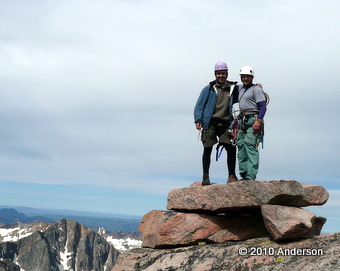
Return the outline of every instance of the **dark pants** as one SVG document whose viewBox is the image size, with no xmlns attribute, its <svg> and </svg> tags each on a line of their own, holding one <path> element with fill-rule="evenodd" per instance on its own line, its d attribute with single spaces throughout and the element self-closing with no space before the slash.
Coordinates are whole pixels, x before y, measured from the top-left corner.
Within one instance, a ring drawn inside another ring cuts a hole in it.
<svg viewBox="0 0 340 271">
<path fill-rule="evenodd" d="M 227 160 L 228 172 L 229 176 L 232 175 L 237 175 L 235 174 L 236 160 L 236 146 L 234 146 L 230 144 L 222 144 L 224 147 L 227 153 Z M 205 147 L 203 153 L 202 159 L 203 169 L 203 174 L 209 174 L 209 170 L 211 161 L 211 155 L 213 147 L 212 146 L 210 147 Z"/>
</svg>

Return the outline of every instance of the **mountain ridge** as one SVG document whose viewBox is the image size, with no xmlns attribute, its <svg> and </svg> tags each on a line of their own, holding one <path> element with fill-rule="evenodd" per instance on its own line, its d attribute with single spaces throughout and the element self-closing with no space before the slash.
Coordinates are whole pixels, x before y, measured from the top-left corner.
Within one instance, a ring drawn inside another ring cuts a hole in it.
<svg viewBox="0 0 340 271">
<path fill-rule="evenodd" d="M 142 218 L 142 215 L 133 215 L 121 214 L 109 213 L 101 212 L 85 211 L 81 211 L 69 209 L 62 209 L 42 208 L 38 208 L 23 206 L 1 205 L 0 204 L 0 209 L 5 208 L 14 209 L 18 211 L 19 212 L 23 213 L 27 216 L 32 216 L 48 214 L 51 215 L 69 215 L 84 216 L 88 216 L 118 218 L 123 218 L 138 219 Z"/>
<path fill-rule="evenodd" d="M 28 223 L 38 221 L 46 222 L 50 223 L 58 221 L 64 219 L 76 221 L 85 226 L 91 228 L 97 228 L 104 227 L 108 231 L 121 231 L 134 232 L 138 231 L 138 229 L 141 218 L 132 216 L 110 217 L 93 216 L 77 215 L 76 210 L 73 215 L 71 214 L 58 214 L 52 213 L 52 214 L 41 212 L 42 211 L 49 211 L 44 209 L 37 209 L 25 207 L 19 207 L 18 210 L 13 208 L 0 208 L 0 223 L 6 224 L 10 224 L 16 222 Z M 31 210 L 30 214 L 34 213 L 34 216 L 28 216 L 24 213 L 19 211 L 24 209 L 27 208 Z M 79 214 L 85 214 L 87 213 L 79 212 Z"/>
<path fill-rule="evenodd" d="M 37 216 L 27 217 L 25 214 L 21 213 L 14 209 L 10 208 L 4 208 L 0 209 L 0 222 L 6 224 L 10 224 L 14 222 L 18 222 L 27 223 L 38 221 L 47 222 L 53 222 L 55 221 L 51 219 L 43 216 Z"/>
</svg>

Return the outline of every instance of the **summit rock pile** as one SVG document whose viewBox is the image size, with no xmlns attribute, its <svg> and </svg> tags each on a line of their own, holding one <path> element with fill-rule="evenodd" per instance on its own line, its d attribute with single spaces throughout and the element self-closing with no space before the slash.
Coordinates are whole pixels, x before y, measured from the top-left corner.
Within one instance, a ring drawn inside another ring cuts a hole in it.
<svg viewBox="0 0 340 271">
<path fill-rule="evenodd" d="M 142 248 L 134 249 L 119 255 L 116 264 L 111 271 L 171 270 L 184 271 L 213 271 L 228 270 L 232 271 L 245 270 L 253 271 L 258 270 L 290 270 L 294 271 L 307 270 L 311 271 L 330 270 L 340 270 L 340 233 L 320 235 L 321 229 L 326 221 L 325 217 L 319 217 L 302 207 L 314 205 L 322 205 L 328 201 L 329 193 L 321 186 L 305 184 L 290 180 L 279 180 L 277 181 L 243 181 L 227 184 L 213 184 L 209 186 L 203 186 L 199 183 L 194 183 L 189 187 L 175 189 L 169 192 L 167 202 L 167 211 L 154 210 L 146 214 L 141 221 L 139 229 L 142 235 Z"/>
<path fill-rule="evenodd" d="M 203 244 L 223 243 L 229 241 L 237 241 L 269 236 L 273 241 L 279 241 L 297 239 L 301 237 L 319 235 L 326 218 L 317 216 L 311 212 L 300 208 L 313 205 L 322 205 L 327 202 L 329 195 L 326 189 L 321 186 L 304 184 L 293 180 L 279 180 L 277 181 L 243 181 L 227 184 L 214 184 L 207 186 L 202 186 L 198 183 L 194 183 L 189 187 L 175 189 L 169 192 L 167 202 L 168 211 L 154 210 L 146 214 L 142 219 L 139 230 L 142 234 L 142 247 L 149 248 L 171 248 Z"/>
</svg>

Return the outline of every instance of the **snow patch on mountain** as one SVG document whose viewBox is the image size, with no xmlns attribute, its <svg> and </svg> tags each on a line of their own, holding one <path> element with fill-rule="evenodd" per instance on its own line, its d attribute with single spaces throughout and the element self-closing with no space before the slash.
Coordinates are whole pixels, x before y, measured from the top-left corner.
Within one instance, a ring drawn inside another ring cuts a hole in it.
<svg viewBox="0 0 340 271">
<path fill-rule="evenodd" d="M 60 259 L 60 263 L 59 267 L 60 271 L 70 270 L 69 269 L 69 265 L 67 263 L 69 259 L 72 255 L 72 252 L 69 252 L 67 246 L 68 248 L 68 239 L 67 241 L 64 250 L 64 252 L 60 251 L 60 256 L 59 254 Z"/>
<path fill-rule="evenodd" d="M 33 232 L 26 228 L 20 228 L 20 226 L 13 228 L 0 228 L 0 236 L 1 238 L 0 238 L 1 242 L 15 242 L 22 238 L 26 237 L 32 234 Z"/>
<path fill-rule="evenodd" d="M 142 241 L 128 238 L 126 239 L 116 239 L 111 236 L 103 236 L 106 238 L 107 242 L 113 245 L 117 250 L 122 251 L 126 251 L 135 248 L 140 248 L 142 243 Z"/>
</svg>

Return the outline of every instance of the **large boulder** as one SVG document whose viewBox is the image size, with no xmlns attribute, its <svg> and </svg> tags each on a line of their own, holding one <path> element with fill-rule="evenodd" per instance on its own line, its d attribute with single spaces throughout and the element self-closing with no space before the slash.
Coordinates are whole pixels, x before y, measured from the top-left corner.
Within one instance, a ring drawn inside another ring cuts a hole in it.
<svg viewBox="0 0 340 271">
<path fill-rule="evenodd" d="M 262 205 L 261 209 L 265 225 L 267 229 L 276 241 L 280 240 L 284 240 L 298 238 L 305 235 L 316 234 L 316 235 L 320 234 L 322 226 L 320 227 L 321 218 L 316 220 L 316 215 L 309 211 L 300 208 L 287 206 L 273 205 Z M 324 219 L 322 225 L 326 222 Z"/>
<path fill-rule="evenodd" d="M 269 236 L 264 224 L 261 216 L 246 216 L 242 215 L 236 216 L 214 215 L 187 213 L 183 213 L 171 211 L 167 211 L 153 210 L 145 215 L 142 220 L 139 229 L 142 234 L 142 247 L 156 248 L 173 247 L 185 246 L 203 243 L 222 243 L 231 240 L 235 241 L 258 237 Z"/>
<path fill-rule="evenodd" d="M 172 210 L 191 212 L 216 212 L 214 213 L 229 212 L 257 208 L 266 204 L 291 206 L 300 207 L 315 205 L 322 205 L 329 199 L 329 194 L 324 187 L 317 185 L 311 185 L 305 184 L 292 180 L 286 181 L 282 179 L 277 181 L 240 181 L 228 184 L 215 184 L 207 186 L 196 186 L 174 189 L 168 193 L 167 205 L 167 209 Z"/>
</svg>

